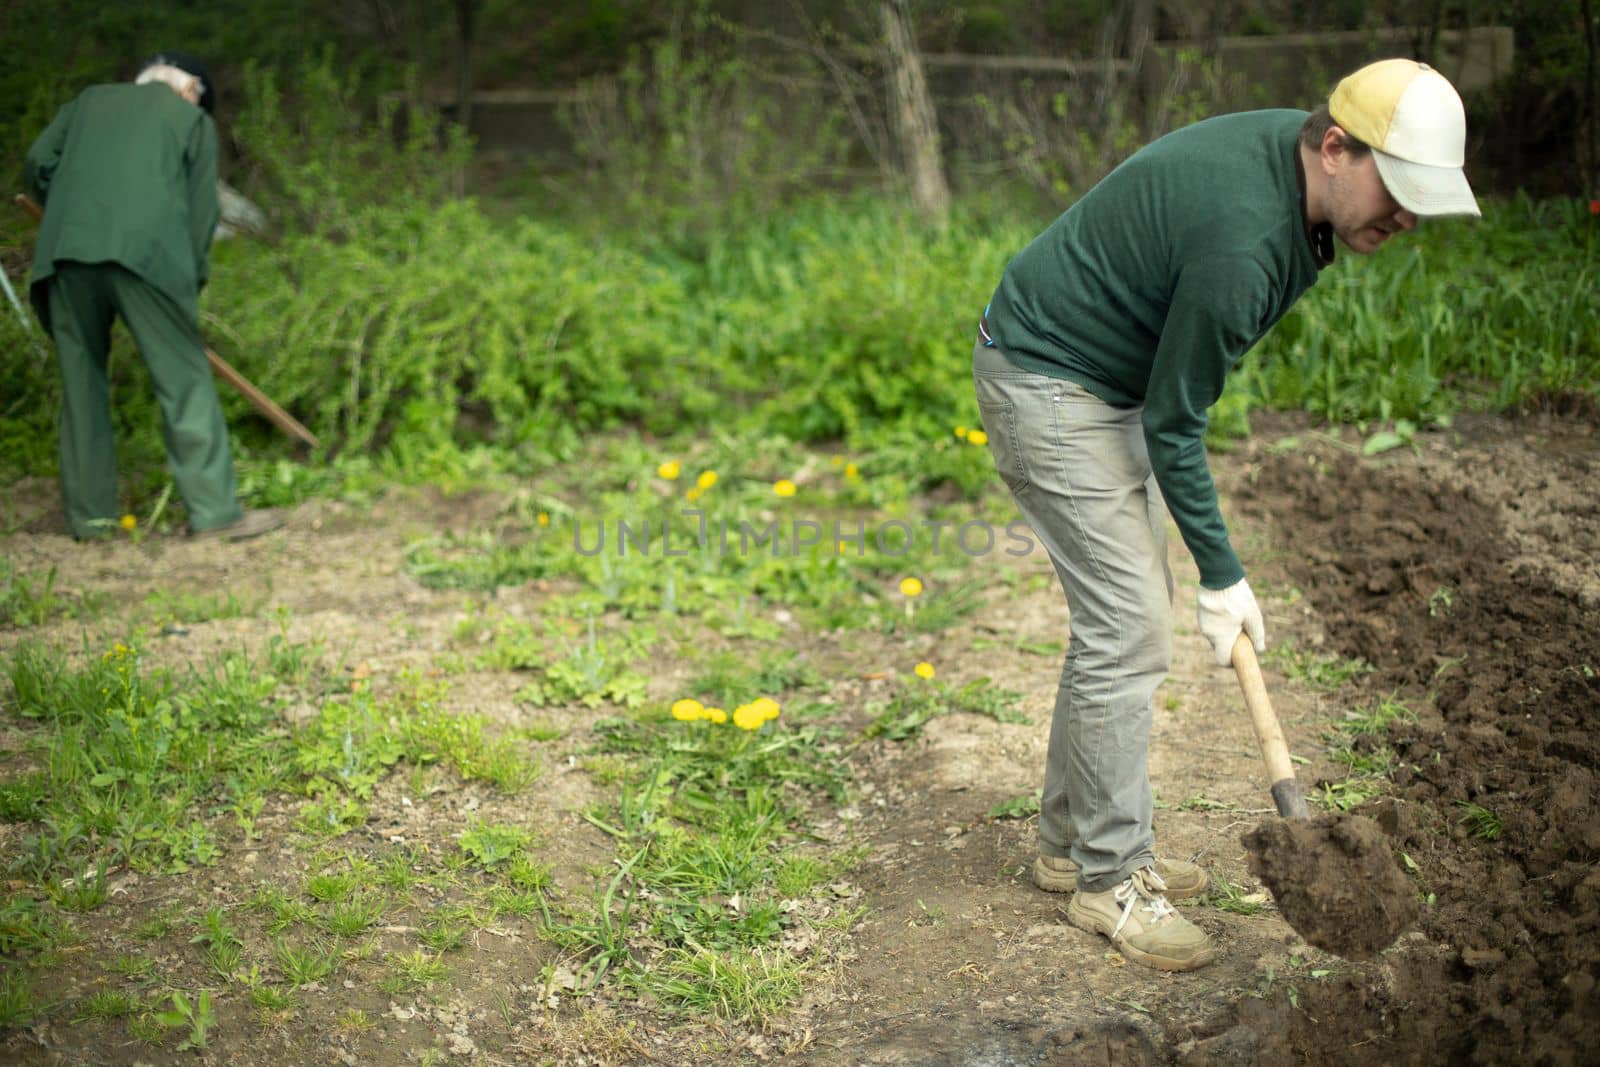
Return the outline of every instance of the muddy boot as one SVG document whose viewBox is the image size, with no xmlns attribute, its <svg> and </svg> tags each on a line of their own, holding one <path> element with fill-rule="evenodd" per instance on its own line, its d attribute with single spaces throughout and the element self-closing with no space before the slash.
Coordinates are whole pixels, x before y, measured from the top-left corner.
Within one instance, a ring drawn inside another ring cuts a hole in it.
<svg viewBox="0 0 1600 1067">
<path fill-rule="evenodd" d="M 1166 886 L 1166 895 L 1171 899 L 1178 900 L 1198 897 L 1210 887 L 1209 873 L 1196 864 L 1181 860 L 1156 857 L 1155 870 Z M 1033 881 L 1037 887 L 1048 892 L 1075 892 L 1077 867 L 1070 859 L 1041 855 L 1037 856 L 1033 871 Z"/>
<path fill-rule="evenodd" d="M 283 527 L 284 519 L 279 511 L 268 509 L 248 511 L 235 521 L 218 527 L 190 531 L 190 538 L 195 541 L 220 540 L 235 542 L 250 539 Z"/>
<path fill-rule="evenodd" d="M 1208 934 L 1179 915 L 1166 898 L 1164 884 L 1152 867 L 1135 871 L 1127 880 L 1109 890 L 1096 893 L 1077 891 L 1067 909 L 1068 921 L 1081 929 L 1106 936 L 1128 959 L 1160 970 L 1185 971 L 1201 967 L 1215 959 L 1217 951 Z"/>
</svg>

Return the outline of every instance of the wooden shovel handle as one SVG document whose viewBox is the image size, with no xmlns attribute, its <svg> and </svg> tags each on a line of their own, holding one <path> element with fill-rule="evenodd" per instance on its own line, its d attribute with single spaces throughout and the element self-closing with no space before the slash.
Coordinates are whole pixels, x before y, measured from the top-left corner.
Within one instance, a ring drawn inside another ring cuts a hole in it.
<svg viewBox="0 0 1600 1067">
<path fill-rule="evenodd" d="M 1308 819 L 1309 813 L 1300 791 L 1281 726 L 1271 704 L 1250 637 L 1241 632 L 1232 650 L 1232 661 L 1272 785 L 1271 790 L 1279 814 L 1291 818 Z"/>
</svg>

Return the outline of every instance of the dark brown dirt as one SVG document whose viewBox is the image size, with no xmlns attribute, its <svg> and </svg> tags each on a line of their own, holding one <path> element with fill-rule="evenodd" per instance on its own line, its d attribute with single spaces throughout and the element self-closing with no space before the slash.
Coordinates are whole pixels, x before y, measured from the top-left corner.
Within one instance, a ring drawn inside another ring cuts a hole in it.
<svg viewBox="0 0 1600 1067">
<path fill-rule="evenodd" d="M 1388 838 L 1374 820 L 1361 816 L 1337 813 L 1310 819 L 1272 819 L 1243 836 L 1252 872 L 1269 887 L 1285 919 L 1311 944 L 1349 959 L 1364 960 L 1375 956 L 1415 923 L 1418 909 L 1413 888 L 1395 863 Z"/>
<path fill-rule="evenodd" d="M 1243 508 L 1271 520 L 1288 552 L 1280 563 L 1339 654 L 1363 657 L 1375 667 L 1366 689 L 1401 696 L 1419 715 L 1372 742 L 1391 746 L 1397 757 L 1394 796 L 1377 814 L 1394 844 L 1409 857 L 1431 898 L 1419 921 L 1427 945 L 1394 956 L 1391 986 L 1316 987 L 1299 997 L 1300 1010 L 1354 1032 L 1362 1021 L 1370 1038 L 1299 1046 L 1292 1036 L 1294 1011 L 1283 1012 L 1291 1047 L 1314 1062 L 1594 1063 L 1600 1055 L 1600 808 L 1595 782 L 1600 718 L 1600 615 L 1594 594 L 1600 546 L 1595 474 L 1600 465 L 1593 426 L 1488 423 L 1422 441 L 1415 452 L 1362 460 L 1347 443 L 1310 437 L 1294 448 L 1262 449 L 1248 473 Z M 1469 803 L 1493 812 L 1500 826 L 1493 832 L 1467 817 Z"/>
</svg>

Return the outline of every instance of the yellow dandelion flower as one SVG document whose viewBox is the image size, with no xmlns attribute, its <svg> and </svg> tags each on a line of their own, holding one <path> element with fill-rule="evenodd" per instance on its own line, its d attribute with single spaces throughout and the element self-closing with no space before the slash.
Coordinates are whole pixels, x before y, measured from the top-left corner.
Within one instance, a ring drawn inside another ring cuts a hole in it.
<svg viewBox="0 0 1600 1067">
<path fill-rule="evenodd" d="M 779 704 L 770 697 L 762 696 L 751 703 L 751 708 L 762 717 L 762 721 L 769 721 L 778 717 L 781 709 Z"/>
<path fill-rule="evenodd" d="M 693 721 L 705 717 L 707 709 L 698 701 L 690 698 L 685 698 L 676 701 L 671 708 L 672 717 L 679 721 Z"/>
<path fill-rule="evenodd" d="M 544 527 L 550 526 L 550 514 L 542 511 L 537 514 L 536 519 L 537 525 Z"/>
<path fill-rule="evenodd" d="M 899 587 L 902 594 L 910 599 L 919 596 L 923 590 L 923 584 L 918 578 L 912 577 L 907 577 L 901 581 Z"/>
<path fill-rule="evenodd" d="M 785 498 L 793 497 L 797 491 L 797 486 L 791 479 L 780 479 L 773 484 L 773 491 L 777 496 Z"/>
<path fill-rule="evenodd" d="M 846 464 L 844 468 L 844 474 L 847 479 L 853 480 L 859 477 L 859 467 L 853 462 Z"/>
<path fill-rule="evenodd" d="M 681 472 L 681 465 L 677 460 L 665 461 L 657 467 L 657 475 L 664 480 L 676 480 L 679 476 Z"/>
<path fill-rule="evenodd" d="M 122 516 L 120 520 L 120 525 L 122 529 L 131 532 L 137 528 L 138 522 L 136 516 L 130 513 Z"/>
<path fill-rule="evenodd" d="M 919 677 L 925 680 L 930 680 L 935 677 L 936 671 L 932 664 L 924 661 L 918 663 L 914 668 L 914 673 Z"/>
<path fill-rule="evenodd" d="M 954 436 L 959 439 L 965 439 L 968 437 L 969 431 L 968 427 L 959 425 L 954 428 Z"/>
<path fill-rule="evenodd" d="M 839 467 L 843 465 L 845 461 L 843 457 L 835 453 L 830 459 L 830 464 L 835 467 Z"/>
<path fill-rule="evenodd" d="M 705 709 L 703 717 L 716 724 L 725 724 L 728 720 L 728 714 L 724 709 L 713 707 Z"/>
<path fill-rule="evenodd" d="M 718 475 L 715 470 L 707 470 L 700 473 L 697 479 L 697 486 L 702 492 L 710 489 L 717 483 Z"/>
<path fill-rule="evenodd" d="M 744 704 L 735 709 L 733 716 L 733 723 L 743 730 L 750 731 L 759 729 L 766 720 L 762 712 L 751 704 Z"/>
<path fill-rule="evenodd" d="M 986 433 L 982 430 L 971 430 L 967 436 L 967 440 L 973 445 L 982 446 L 986 445 L 988 439 Z"/>
<path fill-rule="evenodd" d="M 694 502 L 699 499 L 703 491 L 697 486 L 689 488 L 686 493 L 686 499 L 690 502 Z"/>
</svg>

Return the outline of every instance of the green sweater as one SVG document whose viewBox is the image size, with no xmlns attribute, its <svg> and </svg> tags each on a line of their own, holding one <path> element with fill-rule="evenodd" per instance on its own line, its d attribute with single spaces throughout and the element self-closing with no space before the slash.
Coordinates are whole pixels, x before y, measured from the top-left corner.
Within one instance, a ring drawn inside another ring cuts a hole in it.
<svg viewBox="0 0 1600 1067">
<path fill-rule="evenodd" d="M 1003 354 L 1024 369 L 1077 382 L 1115 407 L 1143 405 L 1142 420 L 1154 475 L 1207 588 L 1224 588 L 1243 578 L 1243 567 L 1230 544 L 1203 444 L 1208 409 L 1220 398 L 1227 372 L 1316 280 L 1318 267 L 1305 228 L 1296 163 L 1297 137 L 1305 112 L 1270 110 L 1216 117 L 1168 134 L 1131 156 L 1010 261 L 986 315 L 990 332 Z"/>
<path fill-rule="evenodd" d="M 23 177 L 25 189 L 46 208 L 35 248 L 30 294 L 43 322 L 49 328 L 47 286 L 58 262 L 119 263 L 197 315 L 199 290 L 206 282 L 210 243 L 220 214 L 217 187 L 218 136 L 211 117 L 163 84 L 113 84 L 92 86 L 63 108 L 27 153 Z"/>
</svg>

